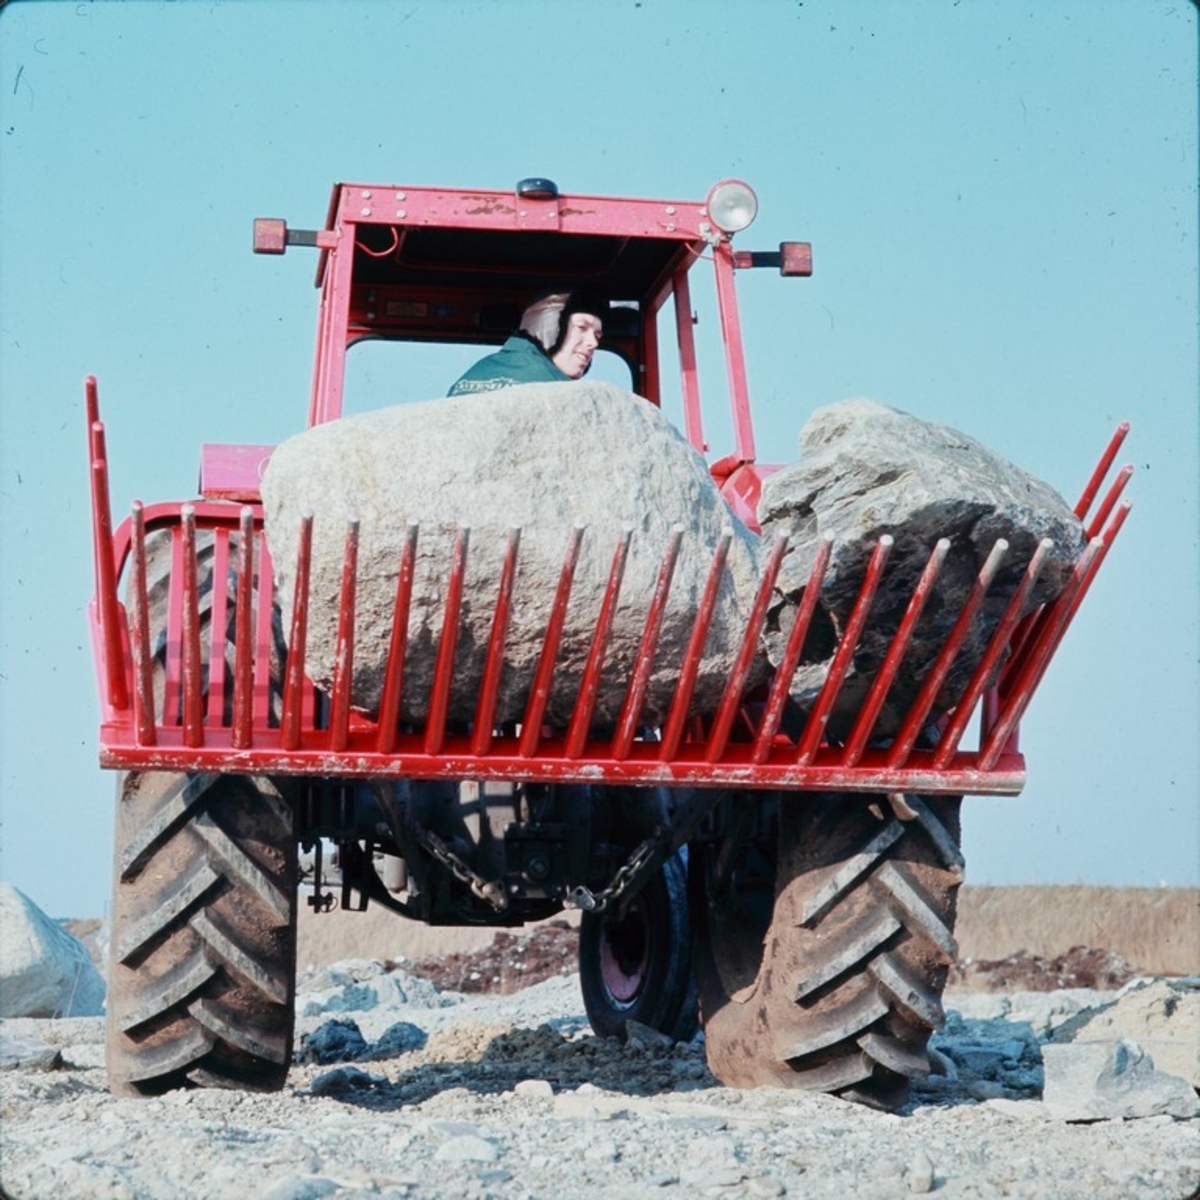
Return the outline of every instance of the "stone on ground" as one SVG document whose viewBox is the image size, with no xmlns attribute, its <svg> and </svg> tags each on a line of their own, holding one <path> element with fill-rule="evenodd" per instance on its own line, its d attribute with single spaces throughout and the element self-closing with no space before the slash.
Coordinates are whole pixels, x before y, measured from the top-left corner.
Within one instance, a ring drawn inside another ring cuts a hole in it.
<svg viewBox="0 0 1200 1200">
<path fill-rule="evenodd" d="M 936 700 L 930 720 L 953 707 L 980 658 L 1040 539 L 1054 541 L 1031 602 L 1041 604 L 1059 594 L 1083 548 L 1084 536 L 1080 520 L 1054 490 L 964 434 L 864 399 L 853 399 L 818 409 L 801 430 L 799 460 L 765 480 L 759 510 L 764 547 L 782 532 L 790 538 L 764 640 L 772 665 L 779 664 L 822 537 L 833 536 L 833 552 L 791 694 L 804 711 L 812 707 L 827 675 L 835 646 L 847 623 L 873 549 L 883 534 L 892 535 L 894 544 L 863 635 L 829 725 L 835 736 L 845 736 L 879 667 L 928 558 L 939 538 L 950 539 L 949 553 L 873 732 L 878 739 L 894 735 L 957 617 L 976 577 L 998 538 L 1010 545 L 982 608 Z"/>
<path fill-rule="evenodd" d="M 1136 1043 L 1120 1039 L 1043 1046 L 1045 1074 L 1044 1103 L 1049 1114 L 1061 1120 L 1076 1121 L 1119 1119 L 1126 1120 L 1165 1115 L 1185 1120 L 1200 1115 L 1200 1100 L 1187 1080 L 1158 1070 L 1150 1056 Z"/>
<path fill-rule="evenodd" d="M 0 883 L 0 1017 L 76 1017 L 102 1014 L 104 1008 L 105 984 L 82 943 L 50 918 L 20 890 L 7 883 Z"/>
<path fill-rule="evenodd" d="M 1181 1077 L 1194 1088 L 1200 1089 L 1200 976 L 1180 979 L 1140 979 L 1127 985 L 1111 1003 L 1088 1010 L 1063 1026 L 1055 1035 L 1055 1040 L 1075 1042 L 1112 1041 L 1123 1038 L 1136 1042 L 1150 1056 L 1160 1071 Z"/>
<path fill-rule="evenodd" d="M 471 526 L 450 721 L 473 719 L 510 526 L 521 527 L 520 553 L 496 722 L 521 719 L 540 651 L 569 536 L 576 523 L 586 525 L 546 720 L 565 725 L 573 709 L 616 546 L 625 526 L 633 533 L 593 722 L 610 727 L 619 715 L 672 526 L 682 525 L 683 537 L 642 720 L 654 724 L 664 718 L 716 546 L 725 527 L 734 531 L 728 568 L 698 677 L 692 711 L 715 709 L 737 653 L 757 584 L 757 540 L 728 510 L 699 455 L 652 404 L 607 383 L 533 384 L 390 408 L 321 425 L 287 441 L 274 452 L 261 486 L 286 632 L 290 630 L 295 558 L 302 512 L 312 511 L 314 548 L 306 669 L 318 687 L 331 687 L 336 654 L 338 594 L 347 519 L 356 515 L 360 522 L 353 706 L 374 716 L 379 708 L 406 523 L 420 521 L 402 708 L 403 719 L 422 720 L 427 715 L 455 537 L 460 522 Z"/>
</svg>

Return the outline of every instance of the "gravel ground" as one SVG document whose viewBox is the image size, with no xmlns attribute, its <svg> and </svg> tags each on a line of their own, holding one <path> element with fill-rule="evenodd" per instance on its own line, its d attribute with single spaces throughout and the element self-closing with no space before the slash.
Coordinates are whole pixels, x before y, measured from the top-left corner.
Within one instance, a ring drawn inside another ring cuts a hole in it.
<svg viewBox="0 0 1200 1200">
<path fill-rule="evenodd" d="M 689 1197 L 890 1198 L 913 1195 L 1078 1200 L 1194 1197 L 1200 1177 L 1200 1122 L 1158 1118 L 1073 1124 L 1053 1120 L 1042 1110 L 1039 1035 L 1104 994 L 1080 990 L 1008 997 L 1009 1019 L 996 1018 L 995 997 L 968 993 L 948 994 L 949 1021 L 935 1042 L 941 1072 L 922 1085 L 901 1114 L 883 1114 L 820 1095 L 770 1089 L 738 1091 L 723 1088 L 707 1073 L 700 1042 L 675 1046 L 648 1031 L 623 1045 L 591 1035 L 573 974 L 552 974 L 536 985 L 507 993 L 445 993 L 418 976 L 362 961 L 308 973 L 301 981 L 297 1061 L 283 1093 L 175 1092 L 154 1100 L 113 1099 L 104 1088 L 102 1019 L 3 1021 L 3 1034 L 51 1043 L 60 1051 L 54 1068 L 0 1071 L 0 1187 L 10 1200 L 206 1200 L 211 1197 L 293 1200 L 440 1197 L 573 1200 Z M 361 1011 L 331 1011 L 329 1001 L 355 982 L 392 986 L 395 999 Z"/>
</svg>

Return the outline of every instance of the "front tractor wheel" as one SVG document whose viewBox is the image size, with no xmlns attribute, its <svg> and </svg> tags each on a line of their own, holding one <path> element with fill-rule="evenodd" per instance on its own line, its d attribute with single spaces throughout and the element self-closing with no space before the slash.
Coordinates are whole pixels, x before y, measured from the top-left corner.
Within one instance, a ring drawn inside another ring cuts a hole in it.
<svg viewBox="0 0 1200 1200">
<path fill-rule="evenodd" d="M 651 877 L 621 915 L 584 912 L 580 923 L 579 962 L 582 999 L 593 1030 L 598 1036 L 625 1039 L 627 1022 L 632 1019 L 680 1041 L 690 1041 L 698 1027 L 695 990 L 691 967 L 686 860 L 678 853 Z"/>
<path fill-rule="evenodd" d="M 110 1089 L 120 1096 L 154 1095 L 176 1087 L 213 1086 L 267 1091 L 282 1088 L 290 1063 L 293 1039 L 296 937 L 296 856 L 292 808 L 270 780 L 260 777 L 143 771 L 122 776 L 118 794 L 107 1028 L 107 1067 Z"/>
<path fill-rule="evenodd" d="M 692 851 L 692 904 L 696 919 L 695 967 L 709 1068 L 727 1085 L 793 1087 L 832 1093 L 879 1108 L 894 1109 L 907 1102 L 911 1079 L 928 1075 L 927 1039 L 943 1020 L 941 997 L 955 953 L 953 929 L 962 864 L 959 846 L 959 798 L 837 796 L 783 798 L 779 800 L 777 837 L 728 841 Z"/>
</svg>

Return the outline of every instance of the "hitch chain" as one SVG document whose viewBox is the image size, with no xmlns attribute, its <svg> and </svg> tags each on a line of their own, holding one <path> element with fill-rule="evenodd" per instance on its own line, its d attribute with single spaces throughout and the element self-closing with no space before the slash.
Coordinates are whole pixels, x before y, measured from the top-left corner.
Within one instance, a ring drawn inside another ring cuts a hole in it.
<svg viewBox="0 0 1200 1200">
<path fill-rule="evenodd" d="M 585 912 L 600 913 L 619 903 L 634 883 L 638 881 L 644 869 L 668 841 L 668 831 L 658 827 L 653 834 L 636 847 L 626 862 L 619 867 L 608 885 L 599 892 L 594 893 L 584 885 L 569 889 L 564 899 L 565 905 Z"/>
<path fill-rule="evenodd" d="M 418 826 L 415 831 L 418 842 L 436 861 L 446 868 L 461 882 L 466 884 L 474 894 L 498 911 L 505 911 L 508 906 L 508 898 L 501 883 L 487 880 L 473 870 L 464 862 L 434 833 Z"/>
</svg>

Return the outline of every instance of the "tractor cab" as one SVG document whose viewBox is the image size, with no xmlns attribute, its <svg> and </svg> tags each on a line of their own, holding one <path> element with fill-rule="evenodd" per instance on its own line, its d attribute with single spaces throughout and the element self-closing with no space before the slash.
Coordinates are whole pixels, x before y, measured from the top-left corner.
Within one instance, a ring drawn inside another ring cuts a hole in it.
<svg viewBox="0 0 1200 1200">
<path fill-rule="evenodd" d="M 811 275 L 811 249 L 806 243 L 785 243 L 771 253 L 735 252 L 732 239 L 752 222 L 758 208 L 753 189 L 738 180 L 719 181 L 701 203 L 563 195 L 550 179 L 522 179 L 512 192 L 335 184 L 326 225 L 321 231 L 293 230 L 277 218 L 255 221 L 254 248 L 257 253 L 282 253 L 291 245 L 308 245 L 319 249 L 316 277 L 321 299 L 309 425 L 343 416 L 347 390 L 349 349 L 373 341 L 470 346 L 485 354 L 514 333 L 529 299 L 551 287 L 588 288 L 606 296 L 612 305 L 601 347 L 625 366 L 607 377 L 661 407 L 666 392 L 679 397 L 684 434 L 697 451 L 708 453 L 702 412 L 689 273 L 703 263 L 713 269 L 733 441 L 711 468 L 739 515 L 751 523 L 761 474 L 753 469 L 755 448 L 734 282 L 735 271 L 770 266 L 787 275 Z M 393 389 L 383 389 L 367 403 L 376 408 L 398 400 Z"/>
</svg>

